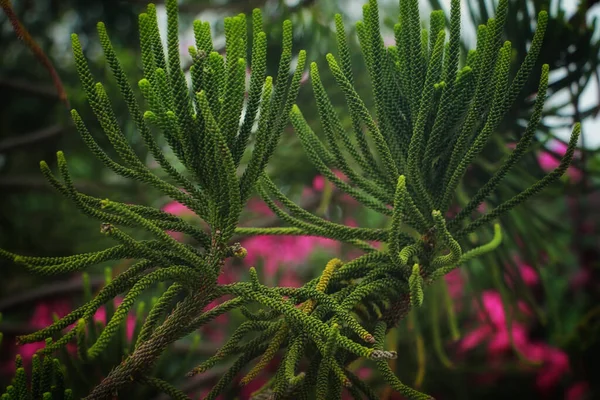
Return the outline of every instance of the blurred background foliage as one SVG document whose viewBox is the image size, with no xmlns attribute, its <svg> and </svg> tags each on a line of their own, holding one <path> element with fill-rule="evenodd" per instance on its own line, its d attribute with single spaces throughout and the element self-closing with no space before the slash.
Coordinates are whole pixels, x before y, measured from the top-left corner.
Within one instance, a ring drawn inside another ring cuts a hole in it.
<svg viewBox="0 0 600 400">
<path fill-rule="evenodd" d="M 478 309 L 493 319 L 493 310 L 487 302 L 492 294 L 501 294 L 505 324 L 527 327 L 528 340 L 543 343 L 568 354 L 570 369 L 557 377 L 556 389 L 547 398 L 565 398 L 568 388 L 582 382 L 587 383 L 588 396 L 600 395 L 597 380 L 591 379 L 594 371 L 600 370 L 595 354 L 600 354 L 600 243 L 599 212 L 600 158 L 597 150 L 585 145 L 586 137 L 600 133 L 583 130 L 582 148 L 564 180 L 501 219 L 505 242 L 497 252 L 460 269 L 460 293 L 446 296 L 453 283 L 429 289 L 440 310 L 428 304 L 390 333 L 390 343 L 402 355 L 394 367 L 400 377 L 441 398 L 538 398 L 535 380 L 537 367 L 527 367 L 527 357 L 513 338 L 510 354 L 500 363 L 490 362 L 490 351 L 460 352 Z M 16 36 L 4 13 L 0 16 L 0 247 L 20 254 L 58 256 L 106 248 L 108 239 L 99 233 L 99 225 L 73 210 L 68 201 L 53 191 L 38 171 L 39 160 L 53 160 L 57 149 L 66 151 L 77 187 L 88 194 L 163 208 L 169 201 L 146 187 L 113 175 L 93 158 L 73 128 L 64 104 L 60 102 L 48 72 Z M 538 66 L 509 113 L 459 189 L 457 208 L 464 206 L 523 133 L 533 106 L 542 62 L 551 65 L 548 105 L 532 150 L 511 173 L 506 183 L 486 205 L 491 208 L 515 195 L 543 175 L 561 149 L 556 130 L 599 116 L 600 92 L 591 106 L 581 106 L 581 94 L 592 85 L 600 86 L 600 46 L 598 21 L 589 17 L 600 5 L 597 0 L 581 0 L 575 13 L 567 14 L 558 0 L 512 0 L 505 38 L 513 43 L 514 66 L 521 64 L 535 29 L 535 16 L 542 10 L 550 10 L 550 20 Z M 118 118 L 139 155 L 146 152 L 120 100 L 103 60 L 95 28 L 98 21 L 103 21 L 132 83 L 142 78 L 136 18 L 149 1 L 143 0 L 98 0 L 83 2 L 75 0 L 14 0 L 14 12 L 54 64 L 72 104 L 86 121 L 93 121 L 71 59 L 69 33 L 77 32 L 96 76 L 106 83 Z M 294 27 L 294 48 L 307 50 L 308 60 L 323 65 L 325 53 L 336 52 L 333 15 L 341 12 L 347 24 L 357 88 L 371 107 L 370 86 L 353 27 L 361 12 L 361 0 L 344 3 L 322 0 L 181 0 L 182 56 L 187 57 L 192 20 L 210 20 L 215 38 L 223 38 L 223 17 L 262 8 L 269 42 L 268 74 L 274 74 L 279 59 L 282 20 L 291 19 Z M 0 311 L 5 315 L 0 329 L 4 334 L 0 363 L 11 364 L 15 336 L 32 330 L 35 307 L 68 298 L 73 308 L 105 281 L 103 266 L 90 271 L 89 286 L 82 285 L 82 274 L 50 280 L 26 274 L 17 267 L 0 259 Z M 376 227 L 384 223 L 365 210 L 357 210 L 317 176 L 291 129 L 286 129 L 268 171 L 278 185 L 309 210 L 341 222 Z M 343 247 L 333 249 L 317 240 L 300 250 L 310 254 L 294 269 L 300 282 L 315 277 L 334 250 L 345 260 L 354 256 Z M 192 354 L 186 360 L 195 366 L 215 348 L 208 331 L 176 344 L 160 365 L 159 376 L 174 376 L 167 358 L 181 353 Z M 493 15 L 495 1 L 479 0 L 463 5 L 463 23 L 467 32 Z M 308 78 L 297 101 L 315 132 L 322 134 Z M 321 68 L 321 77 L 346 127 L 351 128 L 350 116 L 344 117 L 344 101 L 326 68 Z M 383 21 L 392 44 L 397 1 L 381 1 Z M 273 217 L 249 210 L 245 225 L 278 225 Z M 76 393 L 82 394 L 95 382 L 76 380 L 77 363 L 66 377 Z M 247 264 L 228 265 L 233 279 L 246 279 Z M 510 311 L 521 300 L 530 312 L 525 323 Z M 179 377 L 193 394 L 216 377 L 207 376 L 193 385 Z M 423 6 L 422 20 L 426 23 L 428 7 L 449 9 L 444 1 L 432 0 Z M 456 315 L 462 338 L 456 337 L 448 311 Z M 110 358 L 117 361 L 126 349 L 117 343 Z M 0 387 L 7 385 L 12 372 L 3 366 Z M 522 272 L 525 264 L 538 279 L 534 285 Z M 227 322 L 230 330 L 244 318 L 240 315 Z M 464 240 L 481 243 L 487 238 L 472 235 Z M 283 269 L 267 279 L 284 279 Z M 115 273 L 127 265 L 110 265 Z M 249 393 L 241 392 L 227 394 L 244 398 Z M 98 377 L 109 372 L 102 365 Z"/>
</svg>

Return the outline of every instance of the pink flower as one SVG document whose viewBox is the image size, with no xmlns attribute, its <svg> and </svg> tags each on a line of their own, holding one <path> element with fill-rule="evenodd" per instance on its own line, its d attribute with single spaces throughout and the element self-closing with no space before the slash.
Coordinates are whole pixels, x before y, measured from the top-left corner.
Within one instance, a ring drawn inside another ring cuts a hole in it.
<svg viewBox="0 0 600 400">
<path fill-rule="evenodd" d="M 265 276 L 273 276 L 282 264 L 288 268 L 298 266 L 304 263 L 316 248 L 338 251 L 340 247 L 340 243 L 326 238 L 307 236 L 257 236 L 244 240 L 243 246 L 247 249 L 248 254 L 244 260 L 249 265 L 253 265 L 257 264 L 259 260 L 263 261 Z"/>
<path fill-rule="evenodd" d="M 247 204 L 247 208 L 252 212 L 258 214 L 266 216 L 270 216 L 274 215 L 274 214 L 267 204 L 259 198 L 253 198 L 249 200 Z"/>
<path fill-rule="evenodd" d="M 535 269 L 530 266 L 526 264 L 521 264 L 520 267 L 519 265 L 520 269 L 521 276 L 523 280 L 526 285 L 532 286 L 536 285 L 539 281 L 539 278 Z"/>
<path fill-rule="evenodd" d="M 51 325 L 54 321 L 54 314 L 60 318 L 68 314 L 71 310 L 70 302 L 65 299 L 57 299 L 43 302 L 36 304 L 34 311 L 29 321 L 32 328 L 41 329 Z M 45 342 L 40 342 L 30 343 L 15 347 L 13 351 L 13 359 L 16 354 L 20 354 L 23 360 L 25 367 L 29 365 L 34 354 L 39 350 L 45 347 Z M 128 315 L 126 326 L 127 337 L 131 342 L 136 324 L 136 318 L 132 315 Z M 94 321 L 106 324 L 106 311 L 104 305 L 98 309 L 94 315 Z M 68 351 L 72 353 L 76 353 L 76 347 L 74 343 L 69 343 L 67 346 Z M 123 298 L 114 298 L 115 309 L 122 302 Z M 13 368 L 12 364 L 7 366 L 7 370 Z M 76 325 L 72 324 L 69 328 L 70 330 Z"/>
<path fill-rule="evenodd" d="M 136 317 L 130 313 L 127 317 L 126 324 L 126 335 L 128 340 L 130 341 L 132 340 L 136 325 Z M 96 312 L 93 317 L 95 322 L 99 322 L 105 325 L 108 323 L 107 319 L 106 310 L 105 306 L 101 306 Z M 114 299 L 114 304 L 115 310 L 122 302 L 124 298 L 118 297 Z"/>
<path fill-rule="evenodd" d="M 498 330 L 488 343 L 488 354 L 492 357 L 498 356 L 511 349 L 509 332 L 506 328 Z M 513 322 L 511 328 L 513 340 L 517 349 L 523 349 L 527 344 L 528 339 L 527 336 L 527 329 L 521 324 Z"/>
<path fill-rule="evenodd" d="M 356 220 L 352 217 L 347 217 L 344 222 L 345 225 L 349 227 L 358 227 L 358 224 Z"/>
<path fill-rule="evenodd" d="M 466 334 L 462 338 L 459 343 L 459 352 L 465 352 L 473 349 L 483 342 L 493 334 L 493 329 L 488 325 L 482 325 Z"/>
<path fill-rule="evenodd" d="M 36 330 L 45 328 L 54 322 L 54 314 L 60 318 L 72 311 L 69 302 L 64 299 L 53 299 L 42 302 L 36 304 L 32 315 L 29 321 L 30 326 Z M 31 362 L 33 355 L 39 350 L 45 347 L 45 343 L 43 341 L 25 344 L 18 346 L 14 346 L 11 350 L 13 361 L 17 354 L 21 355 L 24 364 L 27 369 Z M 2 368 L 8 373 L 14 372 L 14 363 L 10 361 Z"/>
<path fill-rule="evenodd" d="M 321 175 L 317 175 L 313 180 L 313 184 L 312 185 L 314 190 L 318 191 L 322 191 L 324 190 L 326 178 L 325 177 Z M 332 170 L 335 176 L 344 182 L 347 182 L 348 180 L 344 173 L 338 170 Z"/>
<path fill-rule="evenodd" d="M 483 310 L 478 310 L 477 315 L 477 319 L 483 324 L 465 335 L 459 344 L 459 351 L 464 352 L 473 349 L 486 340 L 488 343 L 488 354 L 491 356 L 496 356 L 510 349 L 510 335 L 512 331 L 513 339 L 517 348 L 524 346 L 527 341 L 527 333 L 526 328 L 516 321 L 512 321 L 511 332 L 509 332 L 507 328 L 505 315 L 501 297 L 499 293 L 494 291 L 485 291 L 482 295 Z M 524 304 L 520 303 L 519 308 L 525 308 Z M 488 317 L 491 324 L 487 323 Z"/>
<path fill-rule="evenodd" d="M 448 288 L 449 294 L 452 298 L 456 299 L 461 297 L 463 293 L 464 281 L 463 275 L 461 273 L 460 269 L 457 268 L 452 271 L 444 276 L 446 283 Z"/>
<path fill-rule="evenodd" d="M 479 204 L 477 208 L 477 211 L 482 214 L 486 214 L 485 213 L 488 209 L 487 205 L 484 201 L 484 203 Z"/>
<path fill-rule="evenodd" d="M 520 261 L 517 261 L 517 267 L 522 280 L 528 286 L 536 286 L 539 282 L 539 278 L 536 270 L 532 267 Z M 510 276 L 507 274 L 505 274 L 505 280 L 507 281 L 507 285 L 512 288 L 513 283 Z"/>
<path fill-rule="evenodd" d="M 481 322 L 485 322 L 486 314 L 492 324 L 483 324 L 465 335 L 459 344 L 459 352 L 469 351 L 487 340 L 487 351 L 490 363 L 499 362 L 501 356 L 512 351 L 510 336 L 511 334 L 516 349 L 520 351 L 528 360 L 541 363 L 541 367 L 536 370 L 536 385 L 541 393 L 547 393 L 556 386 L 562 376 L 569 371 L 569 360 L 567 355 L 561 350 L 541 342 L 530 342 L 527 336 L 527 328 L 517 321 L 512 321 L 510 333 L 507 329 L 505 316 L 500 295 L 496 292 L 488 291 L 483 293 L 482 300 L 484 310 L 479 310 L 477 317 Z M 519 304 L 519 308 L 524 308 L 523 304 Z"/>
<path fill-rule="evenodd" d="M 565 400 L 583 400 L 589 391 L 589 383 L 584 381 L 579 381 L 570 387 L 567 391 L 565 396 Z"/>
<path fill-rule="evenodd" d="M 538 162 L 540 166 L 544 171 L 549 172 L 557 168 L 560 164 L 560 160 L 556 158 L 550 153 L 546 151 L 544 151 L 538 154 Z M 552 141 L 549 146 L 549 149 L 554 152 L 561 156 L 562 156 L 566 153 L 568 146 L 564 143 L 560 141 Z M 568 173 L 569 177 L 575 182 L 581 180 L 582 174 L 580 170 L 574 167 L 568 167 Z"/>
<path fill-rule="evenodd" d="M 187 216 L 195 216 L 196 214 L 191 210 L 187 207 L 181 203 L 176 201 L 173 201 L 163 206 L 162 211 L 171 214 L 182 217 Z M 166 233 L 168 234 L 176 240 L 182 241 L 184 237 L 183 233 L 174 231 L 167 231 Z"/>
<path fill-rule="evenodd" d="M 279 280 L 279 281 L 278 285 L 284 287 L 295 287 L 297 288 L 302 286 L 302 283 L 298 276 L 296 272 L 292 270 L 285 270 L 285 271 Z"/>
<path fill-rule="evenodd" d="M 312 185 L 313 189 L 317 191 L 323 191 L 325 186 L 325 179 L 322 175 L 318 175 L 314 177 Z"/>
<path fill-rule="evenodd" d="M 173 201 L 163 206 L 162 210 L 165 212 L 175 215 L 180 216 L 184 216 L 195 215 L 195 213 L 186 206 L 181 203 L 176 201 Z"/>
<path fill-rule="evenodd" d="M 550 346 L 547 343 L 535 342 L 526 345 L 522 352 L 529 360 L 541 362 L 542 366 L 538 371 L 536 378 L 536 385 L 541 392 L 547 392 L 552 389 L 558 384 L 561 377 L 569 371 L 569 360 L 567 354 L 561 350 Z"/>
<path fill-rule="evenodd" d="M 71 312 L 71 307 L 68 301 L 64 299 L 56 299 L 36 304 L 33 314 L 30 319 L 29 323 L 33 328 L 40 329 L 44 328 L 50 325 L 54 322 L 53 315 L 56 314 L 60 318 Z"/>
<path fill-rule="evenodd" d="M 244 263 L 250 266 L 254 266 L 262 261 L 264 269 L 264 276 L 269 277 L 275 276 L 281 265 L 287 268 L 293 268 L 303 264 L 316 249 L 325 249 L 329 252 L 338 252 L 341 246 L 339 242 L 325 238 L 310 236 L 277 236 L 261 235 L 244 239 L 242 244 L 246 249 L 248 253 L 244 259 Z M 258 214 L 267 215 L 272 215 L 271 210 L 259 201 L 250 201 L 250 209 Z"/>
</svg>

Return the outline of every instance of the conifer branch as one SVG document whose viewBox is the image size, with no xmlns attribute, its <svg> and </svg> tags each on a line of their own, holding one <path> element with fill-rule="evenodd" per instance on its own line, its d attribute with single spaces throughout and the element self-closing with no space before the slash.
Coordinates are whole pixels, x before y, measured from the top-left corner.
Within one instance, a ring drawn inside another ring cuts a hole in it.
<svg viewBox="0 0 600 400">
<path fill-rule="evenodd" d="M 466 55 L 466 65 L 460 67 L 460 1 L 452 0 L 448 39 L 446 18 L 442 10 L 431 13 L 429 30 L 421 29 L 418 0 L 401 0 L 398 24 L 394 25 L 395 45 L 386 47 L 381 36 L 377 0 L 368 0 L 356 30 L 373 90 L 374 115 L 355 87 L 350 50 L 342 17 L 335 15 L 338 56 L 326 55 L 327 64 L 346 101 L 350 128 L 331 101 L 316 63 L 310 63 L 310 75 L 324 140 L 309 125 L 296 101 L 307 53 L 298 52 L 296 69 L 292 72 L 292 22 L 283 22 L 282 52 L 275 80 L 266 74 L 266 38 L 259 9 L 252 12 L 252 65 L 248 61 L 247 19 L 243 14 L 224 20 L 226 55 L 215 50 L 209 24 L 197 20 L 193 25 L 195 44 L 189 50 L 192 59 L 190 88 L 180 62 L 177 0 L 167 0 L 166 50 L 160 36 L 155 6 L 151 3 L 139 19 L 144 78 L 137 85 L 146 103 L 139 104 L 102 23 L 97 27 L 104 54 L 137 129 L 146 146 L 168 177 L 167 182 L 151 172 L 125 137 L 104 86 L 93 78 L 76 34 L 71 36 L 76 68 L 91 109 L 120 160 L 114 160 L 98 144 L 75 109 L 70 112 L 76 128 L 93 154 L 115 174 L 149 185 L 187 207 L 208 225 L 207 231 L 153 207 L 127 204 L 82 194 L 74 186 L 64 153 L 57 152 L 59 179 L 42 160 L 39 167 L 50 184 L 84 213 L 100 222 L 100 231 L 119 242 L 102 251 L 63 257 L 24 257 L 0 249 L 0 256 L 40 275 L 70 273 L 107 261 L 132 259 L 137 262 L 113 279 L 109 271 L 105 286 L 94 297 L 86 290 L 86 303 L 42 330 L 17 338 L 21 344 L 47 340 L 45 355 L 77 340 L 79 357 L 91 363 L 114 342 L 129 311 L 135 306 L 139 325 L 132 351 L 85 399 L 107 399 L 135 381 L 178 398 L 188 398 L 181 390 L 152 375 L 152 368 L 168 346 L 224 314 L 237 310 L 246 318 L 217 352 L 186 374 L 193 377 L 225 363 L 227 369 L 205 398 L 214 400 L 243 369 L 242 385 L 251 382 L 281 353 L 276 373 L 253 397 L 336 399 L 346 389 L 356 398 L 377 398 L 375 390 L 352 374 L 347 367 L 357 358 L 373 359 L 379 373 L 388 386 L 411 400 L 432 398 L 400 382 L 386 361 L 398 357 L 395 351 L 382 348 L 387 331 L 408 315 L 414 328 L 419 356 L 416 387 L 425 376 L 424 341 L 414 316 L 424 301 L 425 287 L 470 260 L 495 250 L 502 242 L 498 223 L 489 243 L 471 249 L 464 236 L 490 223 L 557 180 L 571 163 L 580 130 L 577 123 L 559 167 L 522 192 L 477 219 L 469 221 L 473 210 L 497 190 L 527 149 L 541 119 L 548 82 L 548 65 L 543 65 L 537 100 L 527 129 L 516 148 L 453 220 L 445 218 L 468 167 L 480 154 L 525 83 L 537 59 L 547 24 L 547 13 L 540 13 L 531 49 L 511 83 L 509 77 L 511 44 L 501 42 L 509 1 L 499 0 L 496 16 L 477 29 L 477 47 Z M 366 252 L 352 260 L 331 259 L 320 276 L 299 287 L 269 287 L 261 283 L 257 269 L 250 268 L 249 281 L 220 285 L 217 280 L 227 257 L 244 257 L 247 250 L 234 241 L 234 234 L 261 235 L 317 236 L 352 244 Z M 351 227 L 324 219 L 290 200 L 264 172 L 289 121 L 314 167 L 341 191 L 386 219 L 385 228 Z M 239 227 L 240 214 L 255 190 L 285 226 Z M 156 285 L 162 287 L 144 322 L 142 293 Z M 92 317 L 101 306 L 107 305 L 108 324 L 96 332 Z M 201 248 L 176 241 L 164 231 L 181 231 L 196 240 Z M 154 135 L 161 134 L 177 158 L 174 162 L 166 159 Z M 434 346 L 441 361 L 449 364 L 441 347 L 439 327 L 434 324 Z M 447 287 L 442 294 L 433 293 L 433 318 L 437 319 L 439 300 L 448 303 Z M 23 372 L 18 368 L 11 396 L 24 391 Z M 142 229 L 154 239 L 139 240 L 126 228 Z M 448 313 L 452 336 L 459 337 L 454 314 Z M 37 368 L 36 392 L 48 385 Z M 251 67 L 248 97 L 245 101 L 246 68 Z M 111 300 L 119 294 L 125 298 L 115 311 Z M 213 309 L 205 310 L 209 303 L 229 296 Z M 378 250 L 366 242 L 377 241 L 385 246 Z"/>
</svg>

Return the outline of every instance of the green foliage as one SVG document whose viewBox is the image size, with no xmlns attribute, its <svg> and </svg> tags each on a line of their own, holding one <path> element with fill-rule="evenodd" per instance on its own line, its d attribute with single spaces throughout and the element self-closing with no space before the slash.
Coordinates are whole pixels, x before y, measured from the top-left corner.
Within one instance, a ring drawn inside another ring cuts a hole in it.
<svg viewBox="0 0 600 400">
<path fill-rule="evenodd" d="M 6 389 L 0 398 L 3 400 L 69 400 L 73 399 L 72 389 L 65 389 L 64 366 L 60 363 L 58 359 L 47 356 L 42 357 L 35 354 L 32 359 L 31 378 L 28 378 L 20 356 L 17 356 L 15 363 L 16 372 L 11 384 Z"/>
<path fill-rule="evenodd" d="M 168 346 L 224 313 L 240 308 L 248 318 L 215 355 L 191 371 L 188 376 L 203 372 L 228 359 L 236 359 L 206 398 L 215 399 L 256 357 L 262 357 L 241 382 L 249 382 L 281 351 L 277 373 L 261 392 L 279 398 L 339 398 L 344 387 L 355 397 L 375 398 L 375 389 L 357 380 L 348 367 L 357 358 L 371 359 L 388 385 L 410 399 L 431 398 L 401 383 L 386 362 L 398 355 L 383 348 L 385 334 L 412 309 L 424 304 L 426 287 L 466 261 L 493 251 L 502 241 L 498 224 L 490 243 L 472 249 L 465 236 L 490 223 L 557 180 L 570 164 L 580 129 L 576 124 L 566 153 L 558 169 L 481 217 L 471 220 L 473 210 L 495 190 L 524 152 L 539 122 L 549 73 L 544 65 L 535 111 L 526 134 L 500 169 L 455 218 L 445 220 L 466 171 L 485 146 L 531 72 L 546 28 L 547 13 L 540 13 L 537 36 L 514 81 L 509 80 L 511 43 L 500 41 L 507 13 L 507 0 L 500 0 L 495 16 L 479 29 L 477 48 L 469 53 L 467 65 L 459 69 L 460 1 L 452 0 L 448 42 L 440 10 L 432 14 L 430 31 L 421 30 L 417 0 L 401 0 L 395 46 L 385 47 L 379 29 L 377 1 L 371 0 L 363 8 L 364 20 L 355 25 L 373 90 L 375 117 L 356 90 L 342 18 L 335 17 L 340 58 L 327 54 L 327 65 L 345 97 L 353 129 L 347 132 L 322 83 L 316 62 L 310 65 L 310 75 L 326 144 L 310 128 L 295 101 L 306 59 L 305 51 L 298 52 L 296 68 L 290 80 L 292 56 L 292 22 L 283 23 L 283 49 L 276 79 L 266 76 L 266 39 L 258 9 L 252 14 L 252 70 L 248 100 L 244 100 L 247 59 L 246 16 L 225 19 L 226 56 L 214 51 L 208 23 L 195 22 L 196 47 L 189 50 L 193 60 L 190 89 L 180 65 L 176 0 L 166 1 L 168 22 L 166 55 L 159 35 L 154 4 L 139 19 L 144 77 L 138 84 L 148 109 L 143 111 L 114 51 L 103 24 L 98 24 L 99 37 L 108 63 L 133 120 L 147 148 L 169 178 L 163 180 L 151 172 L 127 141 L 103 85 L 94 81 L 76 34 L 72 38 L 77 70 L 91 108 L 120 161 L 103 150 L 75 109 L 71 114 L 78 131 L 94 155 L 113 173 L 148 185 L 193 210 L 210 227 L 205 231 L 179 218 L 147 206 L 126 204 L 85 195 L 74 187 L 64 153 L 56 154 L 62 183 L 42 161 L 41 171 L 51 184 L 85 214 L 101 222 L 101 231 L 119 244 L 101 252 L 54 258 L 21 257 L 0 249 L 0 255 L 38 273 L 57 274 L 80 270 L 97 262 L 130 258 L 137 262 L 105 286 L 95 298 L 43 330 L 18 338 L 24 344 L 59 335 L 69 324 L 78 324 L 41 351 L 48 354 L 77 339 L 81 359 L 93 362 L 115 341 L 124 318 L 143 293 L 162 282 L 170 283 L 141 328 L 134 349 L 86 398 L 107 398 L 134 382 L 163 391 L 178 399 L 186 395 L 166 381 L 150 375 L 151 368 Z M 225 259 L 245 254 L 239 245 L 230 243 L 234 234 L 319 235 L 355 245 L 366 253 L 345 263 L 334 258 L 319 277 L 298 288 L 266 287 L 252 268 L 250 281 L 218 286 L 217 279 Z M 298 207 L 277 188 L 265 171 L 289 118 L 311 162 L 319 172 L 362 205 L 389 220 L 386 228 L 356 228 L 333 223 Z M 236 228 L 242 208 L 255 189 L 288 228 Z M 127 294 L 104 329 L 89 344 L 85 329 L 97 309 L 122 292 Z M 162 134 L 181 165 L 172 165 L 163 154 L 153 132 Z M 179 243 L 163 231 L 180 231 L 195 239 L 195 245 Z M 124 227 L 144 230 L 152 240 L 137 240 Z M 204 313 L 208 303 L 227 295 L 233 298 Z M 377 241 L 387 245 L 377 250 L 366 241 Z M 334 168 L 346 173 L 347 182 L 332 172 Z M 176 294 L 184 298 L 173 307 Z M 251 312 L 246 305 L 260 308 Z"/>
</svg>

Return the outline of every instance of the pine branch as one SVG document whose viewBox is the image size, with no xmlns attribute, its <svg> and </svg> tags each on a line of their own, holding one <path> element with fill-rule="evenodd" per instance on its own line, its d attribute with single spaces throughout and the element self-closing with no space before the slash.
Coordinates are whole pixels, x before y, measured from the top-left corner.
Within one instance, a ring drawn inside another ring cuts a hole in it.
<svg viewBox="0 0 600 400">
<path fill-rule="evenodd" d="M 159 178 L 140 159 L 124 134 L 103 84 L 95 81 L 76 34 L 72 38 L 76 68 L 90 107 L 119 159 L 113 159 L 99 145 L 76 110 L 70 111 L 76 128 L 94 155 L 108 168 L 124 178 L 147 184 L 189 208 L 210 227 L 205 231 L 180 218 L 146 206 L 121 203 L 80 193 L 75 187 L 64 153 L 57 152 L 59 178 L 42 160 L 41 171 L 50 184 L 84 213 L 100 222 L 100 230 L 118 243 L 102 251 L 63 257 L 25 257 L 0 249 L 0 256 L 40 275 L 75 272 L 104 261 L 130 259 L 137 261 L 119 276 L 111 277 L 94 298 L 85 290 L 86 303 L 44 329 L 18 337 L 20 344 L 47 340 L 46 355 L 76 339 L 80 358 L 91 363 L 115 343 L 128 312 L 136 303 L 139 322 L 146 304 L 138 300 L 143 293 L 158 284 L 162 289 L 143 323 L 136 327 L 137 338 L 131 352 L 85 399 L 111 398 L 135 381 L 182 399 L 187 394 L 153 375 L 152 369 L 169 345 L 235 309 L 247 318 L 217 352 L 187 374 L 191 376 L 228 364 L 206 399 L 215 399 L 243 369 L 249 368 L 241 383 L 250 382 L 282 353 L 275 375 L 254 397 L 339 399 L 345 388 L 355 397 L 375 398 L 375 390 L 348 371 L 348 364 L 359 358 L 374 360 L 381 378 L 394 390 L 411 399 L 432 398 L 400 382 L 386 361 L 398 357 L 395 351 L 382 348 L 387 331 L 408 315 L 418 346 L 417 388 L 425 375 L 424 339 L 415 316 L 424 302 L 448 301 L 434 293 L 425 299 L 425 288 L 470 260 L 496 250 L 503 236 L 495 220 L 553 183 L 566 171 L 573 157 L 580 130 L 577 123 L 558 168 L 480 218 L 469 221 L 473 210 L 498 190 L 526 150 L 541 119 L 548 82 L 548 67 L 544 66 L 531 122 L 516 148 L 452 221 L 445 220 L 467 170 L 493 135 L 530 74 L 538 56 L 548 16 L 542 11 L 531 48 L 514 79 L 510 81 L 511 42 L 501 42 L 509 1 L 499 0 L 496 16 L 477 29 L 477 47 L 466 55 L 467 65 L 460 69 L 460 1 L 453 0 L 448 21 L 441 10 L 431 13 L 429 30 L 421 29 L 418 0 L 401 0 L 399 22 L 394 27 L 396 46 L 385 47 L 380 32 L 378 2 L 371 0 L 363 7 L 363 19 L 355 27 L 373 91 L 374 115 L 355 87 L 350 51 L 341 16 L 335 18 L 338 58 L 328 53 L 326 60 L 335 81 L 344 95 L 347 108 L 344 119 L 331 101 L 316 63 L 310 64 L 310 76 L 324 139 L 310 127 L 296 101 L 307 53 L 298 52 L 296 69 L 291 73 L 293 30 L 290 20 L 283 23 L 282 51 L 275 79 L 266 75 L 266 39 L 260 10 L 252 14 L 253 43 L 248 97 L 245 101 L 248 45 L 247 20 L 244 14 L 225 19 L 225 56 L 215 50 L 208 22 L 194 22 L 195 47 L 189 49 L 193 60 L 190 89 L 180 62 L 177 0 L 167 0 L 166 50 L 159 32 L 155 5 L 150 4 L 139 19 L 144 77 L 138 84 L 146 104 L 139 104 L 102 23 L 97 25 L 102 48 L 139 135 L 171 182 Z M 366 252 L 353 260 L 331 259 L 319 276 L 300 287 L 268 287 L 260 282 L 258 272 L 251 267 L 249 281 L 218 285 L 218 277 L 227 258 L 245 256 L 249 250 L 234 242 L 236 235 L 314 235 L 352 244 Z M 293 127 L 312 164 L 343 193 L 351 195 L 360 205 L 381 215 L 386 228 L 349 227 L 310 212 L 311 204 L 296 204 L 264 173 L 289 122 Z M 256 190 L 279 220 L 290 226 L 238 226 L 243 207 Z M 85 336 L 95 312 L 121 293 L 124 298 L 101 332 Z M 489 242 L 474 248 L 463 237 L 477 229 L 493 224 Z M 165 231 L 183 232 L 197 240 L 200 249 L 172 239 Z M 163 155 L 154 133 L 162 135 L 177 159 L 173 162 Z M 447 363 L 438 327 L 433 331 L 436 352 L 441 361 Z M 459 336 L 454 315 L 449 315 L 453 337 Z M 15 393 L 24 389 L 23 372 L 19 372 Z M 137 230 L 145 231 L 153 240 L 136 240 Z M 376 241 L 385 245 L 378 250 L 365 241 Z M 204 307 L 216 300 L 223 301 L 208 311 Z M 341 121 L 351 121 L 350 133 Z M 431 310 L 437 321 L 437 302 Z M 241 165 L 248 151 L 248 164 Z M 77 322 L 67 333 L 61 331 Z"/>
</svg>

